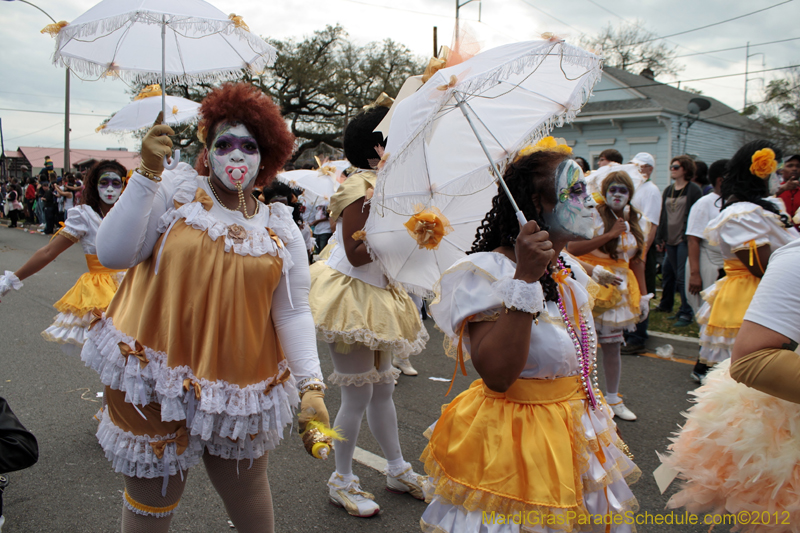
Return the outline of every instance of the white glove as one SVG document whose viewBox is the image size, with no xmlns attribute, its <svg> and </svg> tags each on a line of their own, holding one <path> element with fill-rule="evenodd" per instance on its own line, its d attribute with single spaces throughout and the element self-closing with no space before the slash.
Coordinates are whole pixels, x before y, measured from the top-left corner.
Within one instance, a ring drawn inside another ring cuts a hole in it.
<svg viewBox="0 0 800 533">
<path fill-rule="evenodd" d="M 639 312 L 640 310 L 639 322 L 645 320 L 649 315 L 650 306 L 649 305 L 650 300 L 654 297 L 654 293 L 649 293 L 641 296 L 640 301 Z"/>
<path fill-rule="evenodd" d="M 618 276 L 601 266 L 598 265 L 593 267 L 591 278 L 592 280 L 601 285 L 606 286 L 612 285 L 617 286 L 621 284 L 623 280 Z"/>
<path fill-rule="evenodd" d="M 23 286 L 22 282 L 19 279 L 13 272 L 9 271 L 5 271 L 4 275 L 0 277 L 0 297 L 2 297 L 9 293 L 11 289 L 18 290 Z"/>
</svg>

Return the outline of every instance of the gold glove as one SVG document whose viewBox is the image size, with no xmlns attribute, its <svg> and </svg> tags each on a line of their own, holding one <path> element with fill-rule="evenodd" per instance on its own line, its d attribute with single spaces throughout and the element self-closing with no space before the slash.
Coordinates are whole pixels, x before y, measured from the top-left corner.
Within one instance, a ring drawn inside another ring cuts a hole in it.
<svg viewBox="0 0 800 533">
<path fill-rule="evenodd" d="M 171 157 L 172 151 L 173 143 L 169 136 L 175 134 L 171 127 L 161 124 L 162 120 L 162 115 L 160 112 L 154 124 L 148 132 L 142 142 L 140 157 L 141 157 L 140 167 L 147 172 L 149 172 L 156 176 L 160 176 L 164 169 L 163 164 L 164 157 Z"/>
<path fill-rule="evenodd" d="M 310 421 L 315 420 L 321 423 L 326 427 L 330 427 L 330 421 L 328 412 L 324 402 L 324 392 L 320 390 L 314 390 L 313 389 L 305 392 L 302 396 L 299 417 L 298 415 L 299 432 L 304 433 L 307 425 Z"/>
<path fill-rule="evenodd" d="M 730 370 L 731 377 L 735 380 L 757 390 L 794 403 L 800 403 L 800 357 L 796 352 L 784 349 L 770 348 L 756 351 L 741 358 L 732 363 Z"/>
</svg>

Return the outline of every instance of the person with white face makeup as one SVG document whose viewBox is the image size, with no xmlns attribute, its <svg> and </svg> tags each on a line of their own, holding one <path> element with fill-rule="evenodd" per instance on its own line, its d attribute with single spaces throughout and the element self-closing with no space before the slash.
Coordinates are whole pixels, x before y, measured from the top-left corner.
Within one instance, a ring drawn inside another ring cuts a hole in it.
<svg viewBox="0 0 800 533">
<path fill-rule="evenodd" d="M 420 520 L 422 531 L 430 533 L 518 533 L 522 530 L 552 532 L 545 524 L 558 524 L 558 531 L 608 531 L 605 525 L 593 525 L 592 516 L 612 514 L 611 531 L 618 533 L 632 531 L 622 520 L 624 513 L 636 507 L 636 499 L 628 487 L 641 473 L 622 449 L 627 449 L 616 432 L 611 412 L 599 390 L 594 377 L 597 342 L 589 292 L 590 277 L 564 249 L 567 243 L 591 238 L 594 201 L 588 196 L 581 168 L 567 157 L 568 151 L 528 147 L 506 168 L 504 179 L 528 222 L 521 228 L 510 201 L 502 191 L 493 199 L 493 208 L 482 221 L 471 254 L 451 266 L 440 278 L 435 301 L 429 306 L 432 318 L 458 348 L 458 361 L 470 358 L 481 378 L 442 409 L 442 415 L 428 432 L 430 441 L 422 456 L 435 496 Z"/>
<path fill-rule="evenodd" d="M 619 394 L 621 371 L 620 349 L 624 331 L 634 331 L 638 323 L 649 313 L 649 301 L 653 295 L 640 293 L 645 289 L 643 251 L 646 243 L 645 236 L 649 234 L 649 224 L 630 203 L 634 188 L 632 180 L 625 171 L 609 173 L 601 185 L 602 195 L 594 219 L 593 238 L 587 241 L 570 243 L 569 251 L 580 256 L 583 261 L 609 270 L 622 279 L 622 284 L 601 288 L 595 298 L 594 315 L 598 330 L 598 338 L 601 345 L 606 386 L 606 398 L 614 414 L 624 420 L 636 420 L 637 416 L 626 407 Z"/>
<path fill-rule="evenodd" d="M 14 272 L 7 271 L 0 278 L 0 299 L 12 289 L 22 288 L 22 281 L 44 268 L 75 243 L 80 243 L 85 255 L 89 271 L 81 276 L 76 283 L 54 306 L 59 312 L 54 321 L 42 334 L 46 340 L 60 344 L 65 352 L 76 355 L 80 353 L 95 310 L 105 311 L 118 287 L 125 269 L 108 269 L 101 264 L 96 254 L 96 237 L 102 221 L 112 208 L 122 192 L 127 171 L 116 161 L 104 160 L 96 164 L 89 172 L 84 182 L 84 190 L 80 199 L 82 203 L 68 210 L 64 227 L 58 231 L 48 244 L 36 252 L 24 265 Z"/>
<path fill-rule="evenodd" d="M 315 428 L 329 425 L 308 295 L 310 278 L 304 241 L 288 207 L 280 203 L 262 204 L 251 194 L 255 186 L 266 186 L 292 153 L 294 139 L 274 102 L 254 86 L 238 82 L 213 90 L 200 105 L 199 137 L 204 146 L 194 169 L 184 163 L 165 171 L 164 158 L 172 155 L 171 128 L 156 122 L 142 142 L 142 159 L 125 192 L 98 234 L 98 255 L 105 266 L 130 269 L 106 313 L 99 316 L 84 347 L 81 358 L 101 375 L 109 403 L 96 435 L 116 471 L 124 474 L 122 532 L 166 532 L 180 500 L 190 467 L 202 462 L 236 529 L 241 532 L 272 532 L 274 523 L 267 469 L 267 453 L 280 443 L 299 403 L 301 432 L 314 420 Z"/>
</svg>

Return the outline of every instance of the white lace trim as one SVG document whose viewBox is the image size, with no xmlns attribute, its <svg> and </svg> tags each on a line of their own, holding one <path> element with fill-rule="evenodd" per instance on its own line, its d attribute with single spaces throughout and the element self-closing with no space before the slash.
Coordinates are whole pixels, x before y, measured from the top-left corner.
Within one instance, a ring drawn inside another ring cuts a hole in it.
<svg viewBox="0 0 800 533">
<path fill-rule="evenodd" d="M 430 335 L 422 324 L 415 340 L 411 341 L 403 339 L 393 341 L 382 339 L 379 334 L 368 329 L 361 329 L 345 332 L 328 330 L 320 326 L 316 326 L 317 335 L 319 339 L 327 343 L 335 343 L 342 342 L 346 344 L 362 344 L 374 351 L 387 351 L 393 355 L 404 359 L 420 353 L 425 347 Z"/>
<path fill-rule="evenodd" d="M 5 296 L 11 289 L 18 290 L 22 288 L 23 284 L 15 274 L 11 271 L 5 271 L 4 275 L 0 277 L 0 297 Z"/>
<path fill-rule="evenodd" d="M 70 313 L 59 313 L 54 319 L 54 323 L 41 333 L 42 337 L 47 341 L 62 344 L 69 344 L 80 347 L 84 344 L 86 336 L 86 328 L 90 325 L 92 316 L 90 312 L 80 317 Z"/>
<path fill-rule="evenodd" d="M 162 436 L 137 435 L 123 430 L 113 424 L 106 408 L 103 413 L 96 435 L 107 459 L 111 462 L 115 472 L 131 477 L 144 478 L 159 478 L 164 476 L 165 464 L 170 475 L 179 475 L 179 470 L 185 471 L 189 468 L 199 463 L 203 452 L 203 443 L 198 439 L 194 440 L 190 438 L 188 447 L 182 454 L 178 455 L 174 444 L 169 444 L 165 447 L 164 458 L 158 459 L 150 443 L 177 437 L 174 433 Z"/>
<path fill-rule="evenodd" d="M 121 355 L 118 343 L 123 342 L 132 347 L 135 341 L 115 328 L 111 319 L 103 317 L 89 332 L 81 356 L 86 365 L 97 371 L 103 384 L 126 393 L 125 401 L 137 405 L 145 405 L 151 402 L 161 403 L 161 417 L 163 421 L 185 420 L 190 407 L 190 394 L 183 389 L 184 378 L 199 383 L 201 387 L 201 398 L 196 402 L 190 435 L 198 436 L 204 441 L 209 441 L 215 436 L 235 440 L 254 434 L 266 434 L 267 440 L 264 445 L 274 449 L 283 437 L 283 428 L 293 421 L 293 409 L 300 403 L 294 377 L 290 376 L 282 385 L 271 387 L 272 383 L 289 367 L 285 360 L 278 365 L 278 374 L 261 382 L 243 387 L 223 381 L 211 381 L 197 378 L 188 366 L 168 367 L 165 353 L 145 347 L 144 351 L 149 363 L 142 369 L 134 356 L 127 359 Z M 222 448 L 212 454 L 224 456 Z"/>
<path fill-rule="evenodd" d="M 370 383 L 392 383 L 398 378 L 401 373 L 399 369 L 393 367 L 383 372 L 379 372 L 374 367 L 367 372 L 356 374 L 345 374 L 334 371 L 328 378 L 330 383 L 341 386 L 347 386 L 351 385 L 360 386 Z"/>
<path fill-rule="evenodd" d="M 505 278 L 493 282 L 491 286 L 494 294 L 500 298 L 506 308 L 513 307 L 521 311 L 529 313 L 539 313 L 544 310 L 544 296 L 542 287 L 540 282 L 530 283 L 524 281 L 511 278 Z"/>
<path fill-rule="evenodd" d="M 178 208 L 171 207 L 160 219 L 158 231 L 165 234 L 181 217 L 189 227 L 206 232 L 213 241 L 223 237 L 225 245 L 225 252 L 232 252 L 239 255 L 257 257 L 267 254 L 280 257 L 283 261 L 283 273 L 287 274 L 293 263 L 291 256 L 286 246 L 292 239 L 292 227 L 295 223 L 288 207 L 281 204 L 270 205 L 265 229 L 247 230 L 243 243 L 235 242 L 228 234 L 230 226 L 219 220 L 199 203 L 194 201 L 197 189 L 202 187 L 195 171 L 188 166 L 181 165 L 173 172 L 176 186 L 173 200 L 184 205 Z M 282 242 L 282 246 L 278 245 L 271 236 L 266 228 L 271 228 Z"/>
</svg>

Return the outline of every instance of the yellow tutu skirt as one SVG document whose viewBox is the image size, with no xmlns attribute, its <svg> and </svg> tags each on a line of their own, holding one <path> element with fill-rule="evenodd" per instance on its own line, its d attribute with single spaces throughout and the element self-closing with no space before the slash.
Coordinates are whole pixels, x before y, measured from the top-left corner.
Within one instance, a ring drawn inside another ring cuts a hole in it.
<svg viewBox="0 0 800 533">
<path fill-rule="evenodd" d="M 312 279 L 309 295 L 309 301 L 319 337 L 327 343 L 337 343 L 337 350 L 345 353 L 349 344 L 361 343 L 376 351 L 390 351 L 398 357 L 406 357 L 422 352 L 428 339 L 428 334 L 421 321 L 417 307 L 404 290 L 397 287 L 380 288 L 344 274 L 328 266 L 321 260 L 310 266 Z"/>
<path fill-rule="evenodd" d="M 540 518 L 560 530 L 569 531 L 587 529 L 580 525 L 590 523 L 593 514 L 608 512 L 609 507 L 602 504 L 602 510 L 588 508 L 585 497 L 588 493 L 599 493 L 591 501 L 616 502 L 616 513 L 637 509 L 636 500 L 626 484 L 637 480 L 641 472 L 622 451 L 623 445 L 608 414 L 608 406 L 602 411 L 590 411 L 578 378 L 574 376 L 550 380 L 518 379 L 505 394 L 491 391 L 479 379 L 445 407 L 430 436 L 430 441 L 421 458 L 434 486 L 437 497 L 468 512 L 479 511 L 506 515 L 535 512 Z M 422 530 L 436 530 L 431 523 Z"/>
<path fill-rule="evenodd" d="M 67 346 L 81 347 L 84 343 L 86 330 L 90 323 L 93 310 L 105 311 L 113 298 L 119 285 L 120 274 L 125 270 L 114 270 L 103 267 L 100 263 L 96 255 L 85 254 L 89 272 L 82 274 L 70 290 L 58 301 L 53 306 L 60 312 L 54 319 L 54 323 L 42 333 L 43 338 L 51 342 L 55 342 Z M 67 352 L 72 352 L 71 347 Z"/>
<path fill-rule="evenodd" d="M 595 318 L 598 327 L 603 326 L 610 328 L 617 328 L 630 329 L 639 322 L 639 308 L 641 296 L 640 289 L 636 278 L 627 261 L 601 257 L 591 254 L 586 254 L 579 258 L 584 261 L 595 266 L 601 266 L 625 280 L 620 286 L 611 285 L 607 286 L 598 285 L 597 293 L 593 296 L 595 300 L 592 314 Z"/>
</svg>

